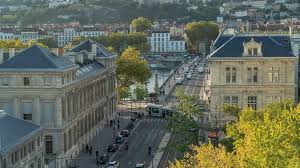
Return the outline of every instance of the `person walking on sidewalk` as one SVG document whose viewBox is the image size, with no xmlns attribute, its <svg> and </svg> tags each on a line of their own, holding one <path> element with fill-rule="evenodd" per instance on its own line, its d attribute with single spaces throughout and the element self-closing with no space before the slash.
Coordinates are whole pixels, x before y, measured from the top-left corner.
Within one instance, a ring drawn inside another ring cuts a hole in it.
<svg viewBox="0 0 300 168">
<path fill-rule="evenodd" d="M 88 143 L 87 145 L 86 143 L 85 152 L 88 153 L 89 149 Z"/>
<path fill-rule="evenodd" d="M 92 155 L 92 146 L 90 146 L 89 150 L 89 154 Z"/>
</svg>

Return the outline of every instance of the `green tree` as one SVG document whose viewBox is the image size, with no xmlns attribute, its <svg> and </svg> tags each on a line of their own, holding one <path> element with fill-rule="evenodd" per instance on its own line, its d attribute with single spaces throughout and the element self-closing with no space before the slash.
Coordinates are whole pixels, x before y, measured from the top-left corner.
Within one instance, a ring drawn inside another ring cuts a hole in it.
<svg viewBox="0 0 300 168">
<path fill-rule="evenodd" d="M 31 40 L 27 43 L 28 47 L 29 47 L 35 44 L 36 45 L 40 46 L 41 47 L 49 49 L 49 47 L 41 43 L 36 40 Z"/>
<path fill-rule="evenodd" d="M 192 50 L 197 51 L 198 51 L 198 46 L 201 41 L 205 42 L 206 46 L 209 46 L 210 42 L 215 39 L 218 35 L 219 34 L 219 30 L 218 25 L 215 24 L 207 21 L 203 22 L 202 21 L 200 22 L 192 22 L 187 24 L 186 27 L 186 34 L 188 38 L 191 45 Z"/>
<path fill-rule="evenodd" d="M 147 61 L 140 58 L 141 53 L 137 49 L 130 47 L 124 51 L 117 61 L 117 77 L 119 86 L 123 86 L 128 87 L 133 84 L 137 83 L 146 84 L 151 75 L 151 73 Z"/>
<path fill-rule="evenodd" d="M 196 106 L 198 99 L 198 97 L 193 97 L 186 94 L 181 90 L 177 90 L 176 95 L 178 102 L 174 109 L 175 112 L 170 116 L 167 117 L 168 123 L 167 129 L 173 134 L 177 137 L 173 142 L 168 144 L 168 148 L 179 150 L 177 151 L 185 152 L 190 150 L 190 145 L 193 144 L 197 144 L 198 134 L 197 132 L 189 131 L 192 128 L 198 129 L 197 120 L 198 117 L 199 119 L 202 115 L 202 111 Z"/>
<path fill-rule="evenodd" d="M 43 44 L 49 48 L 56 48 L 58 46 L 57 42 L 54 38 L 50 37 L 48 38 L 38 39 L 37 42 Z"/>
<path fill-rule="evenodd" d="M 75 46 L 79 44 L 85 40 L 86 40 L 86 38 L 82 36 L 78 36 L 74 37 L 74 38 L 72 42 L 72 46 Z"/>
<path fill-rule="evenodd" d="M 145 32 L 151 28 L 151 21 L 148 19 L 143 17 L 139 17 L 131 21 L 132 28 L 136 30 L 136 32 Z"/>
<path fill-rule="evenodd" d="M 135 89 L 134 90 L 135 95 L 136 99 L 136 100 L 141 101 L 146 99 L 148 95 L 146 86 L 141 84 L 137 84 Z"/>
<path fill-rule="evenodd" d="M 124 99 L 129 98 L 131 93 L 130 92 L 130 88 L 129 87 L 119 86 L 117 89 L 119 98 L 122 99 Z"/>
<path fill-rule="evenodd" d="M 10 49 L 8 48 L 13 48 L 17 49 L 17 50 L 26 48 L 28 46 L 24 44 L 19 40 L 0 40 L 0 48 L 6 50 Z"/>
</svg>

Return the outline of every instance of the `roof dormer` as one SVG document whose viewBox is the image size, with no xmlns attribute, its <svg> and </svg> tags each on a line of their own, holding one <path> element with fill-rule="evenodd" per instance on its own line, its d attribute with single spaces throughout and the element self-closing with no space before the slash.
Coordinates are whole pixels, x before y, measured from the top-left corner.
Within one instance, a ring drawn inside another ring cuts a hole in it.
<svg viewBox="0 0 300 168">
<path fill-rule="evenodd" d="M 262 42 L 259 43 L 253 40 L 255 39 L 253 38 L 252 37 L 250 41 L 245 43 L 245 42 L 243 43 L 244 49 L 243 56 L 263 56 L 261 48 L 262 48 Z"/>
</svg>

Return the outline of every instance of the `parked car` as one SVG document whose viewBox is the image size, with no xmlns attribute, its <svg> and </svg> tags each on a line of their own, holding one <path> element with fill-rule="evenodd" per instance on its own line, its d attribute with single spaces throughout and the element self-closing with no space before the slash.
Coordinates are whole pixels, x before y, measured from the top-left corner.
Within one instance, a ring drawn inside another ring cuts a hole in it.
<svg viewBox="0 0 300 168">
<path fill-rule="evenodd" d="M 130 135 L 130 131 L 125 129 L 126 130 L 122 130 L 121 134 L 122 136 L 127 137 Z"/>
<path fill-rule="evenodd" d="M 108 147 L 108 152 L 116 152 L 119 147 L 117 144 L 110 144 Z"/>
<path fill-rule="evenodd" d="M 98 160 L 100 164 L 106 164 L 109 160 L 109 156 L 106 154 L 104 154 L 102 155 L 97 158 L 97 162 Z"/>
<path fill-rule="evenodd" d="M 188 75 L 187 73 L 187 78 L 189 81 L 192 77 L 192 74 L 190 73 Z"/>
<path fill-rule="evenodd" d="M 145 163 L 137 163 L 135 167 L 136 168 L 144 168 L 145 167 Z"/>
<path fill-rule="evenodd" d="M 120 162 L 116 161 L 111 161 L 110 163 L 109 161 L 107 168 L 119 168 L 120 166 Z"/>
<path fill-rule="evenodd" d="M 125 140 L 126 139 L 122 136 L 117 136 L 115 140 L 115 143 L 120 144 L 122 144 Z"/>
<path fill-rule="evenodd" d="M 180 84 L 178 85 L 182 84 L 183 80 L 183 77 L 177 77 L 176 80 L 176 84 Z"/>
</svg>

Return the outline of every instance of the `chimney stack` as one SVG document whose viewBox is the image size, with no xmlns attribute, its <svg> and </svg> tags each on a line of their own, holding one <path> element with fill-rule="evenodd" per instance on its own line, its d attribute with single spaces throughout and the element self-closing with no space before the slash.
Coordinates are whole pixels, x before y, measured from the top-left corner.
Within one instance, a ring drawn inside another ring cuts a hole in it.
<svg viewBox="0 0 300 168">
<path fill-rule="evenodd" d="M 0 63 L 1 65 L 4 61 L 3 49 L 0 49 Z"/>
<path fill-rule="evenodd" d="M 15 48 L 9 48 L 9 59 L 10 59 L 15 56 Z"/>
<path fill-rule="evenodd" d="M 57 56 L 59 56 L 59 52 L 58 48 L 53 48 L 52 47 L 51 52 Z"/>
</svg>

